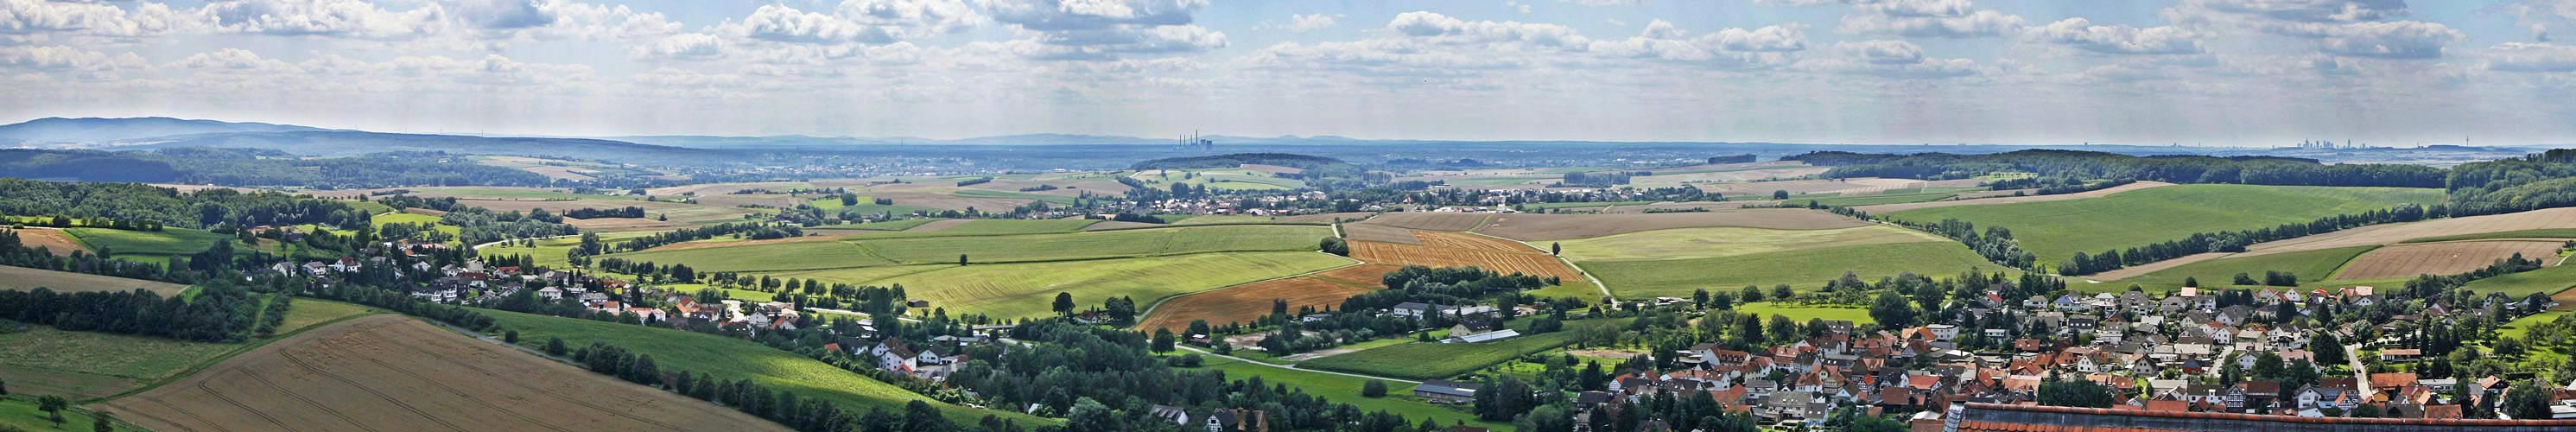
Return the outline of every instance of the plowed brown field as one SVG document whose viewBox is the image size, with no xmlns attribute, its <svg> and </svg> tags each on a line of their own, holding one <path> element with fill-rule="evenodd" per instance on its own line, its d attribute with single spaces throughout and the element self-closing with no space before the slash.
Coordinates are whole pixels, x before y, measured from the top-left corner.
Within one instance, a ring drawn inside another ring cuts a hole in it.
<svg viewBox="0 0 2576 432">
<path fill-rule="evenodd" d="M 2490 265 L 2496 260 L 2507 258 L 2517 253 L 2528 259 L 2543 259 L 2553 263 L 2557 251 L 2564 243 L 2557 241 L 2463 241 L 2403 245 L 2384 247 L 2362 254 L 2346 265 L 2334 278 L 2340 280 L 2354 280 L 2408 278 L 2423 274 L 2446 275 L 2466 272 Z"/>
<path fill-rule="evenodd" d="M 1521 244 L 1471 234 L 1416 230 L 1414 234 L 1424 243 L 1419 245 L 1364 241 L 1350 241 L 1353 258 L 1372 263 L 1442 267 L 1474 266 L 1503 273 L 1519 273 L 1540 276 L 1555 276 L 1567 281 L 1581 281 L 1584 277 L 1555 257 Z"/>
<path fill-rule="evenodd" d="M 1412 235 L 1412 230 L 1393 226 L 1362 223 L 1352 223 L 1342 225 L 1343 232 L 1346 238 L 1353 241 L 1365 241 L 1410 244 L 1420 244 L 1420 240 Z"/>
<path fill-rule="evenodd" d="M 42 247 L 47 249 L 52 254 L 58 256 L 68 256 L 77 251 L 87 251 L 84 247 L 59 229 L 41 229 L 31 228 L 14 231 L 19 235 L 22 246 L 30 248 Z"/>
<path fill-rule="evenodd" d="M 693 431 L 712 430 L 786 430 L 780 426 L 721 406 L 630 383 L 484 341 L 477 341 L 411 318 L 385 315 L 355 319 L 307 332 L 242 355 L 155 390 L 93 406 L 138 425 L 160 431 L 336 430 L 341 431 L 536 431 L 621 430 Z"/>
<path fill-rule="evenodd" d="M 1175 298 L 1156 307 L 1149 316 L 1138 325 L 1138 329 L 1168 328 L 1178 332 L 1185 329 L 1192 320 L 1204 320 L 1215 325 L 1252 321 L 1270 313 L 1275 300 L 1285 300 L 1292 312 L 1304 307 L 1336 307 L 1351 296 L 1380 288 L 1377 283 L 1385 274 L 1399 267 L 1391 265 L 1364 264 L 1298 277 L 1249 284 Z"/>
</svg>

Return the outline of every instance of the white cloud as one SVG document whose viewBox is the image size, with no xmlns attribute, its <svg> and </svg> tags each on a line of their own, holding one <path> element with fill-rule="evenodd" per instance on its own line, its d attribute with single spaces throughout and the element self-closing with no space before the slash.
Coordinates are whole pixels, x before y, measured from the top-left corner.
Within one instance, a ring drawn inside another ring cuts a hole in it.
<svg viewBox="0 0 2576 432">
<path fill-rule="evenodd" d="M 141 57 L 132 53 L 108 54 L 64 46 L 0 46 L 0 69 L 13 69 L 43 72 L 65 72 L 77 74 L 87 79 L 104 78 L 117 71 L 146 68 L 149 64 Z"/>
<path fill-rule="evenodd" d="M 134 37 L 158 35 L 197 26 L 202 20 L 190 14 L 180 12 L 158 3 L 140 3 L 129 10 L 107 3 L 34 0 L 0 0 L 0 34 L 67 33 L 81 35 L 116 37 Z"/>
<path fill-rule="evenodd" d="M 1319 13 L 1317 14 L 1292 14 L 1290 21 L 1286 28 L 1292 31 L 1302 32 L 1328 28 L 1336 26 L 1336 20 L 1334 16 Z"/>
<path fill-rule="evenodd" d="M 877 28 L 858 24 L 829 14 L 804 12 L 788 6 L 774 4 L 761 6 L 740 22 L 728 22 L 727 29 L 743 37 L 770 41 L 804 43 L 842 43 L 846 42 L 885 43 L 894 41 L 895 36 Z"/>
<path fill-rule="evenodd" d="M 1837 43 L 1829 51 L 1830 55 L 1806 59 L 1797 63 L 1797 67 L 1816 71 L 1875 76 L 1900 79 L 1933 79 L 1966 77 L 1979 74 L 1980 70 L 1974 60 L 1951 58 L 1947 59 L 1926 57 L 1919 46 L 1902 40 L 1870 40 L 1866 41 Z"/>
<path fill-rule="evenodd" d="M 2198 35 L 2189 30 L 2173 26 L 2152 27 L 2143 29 L 2122 25 L 2094 25 L 2084 18 L 2077 17 L 2026 30 L 2025 34 L 2036 40 L 2065 45 L 2092 52 L 2107 54 L 2196 54 L 2204 51 Z"/>
<path fill-rule="evenodd" d="M 2576 46 L 2559 45 L 2548 43 L 2504 43 L 2491 48 L 2486 55 L 2487 67 L 2492 70 L 2515 72 L 2569 72 L 2576 71 Z"/>
<path fill-rule="evenodd" d="M 721 39 L 714 35 L 701 33 L 683 33 L 664 37 L 656 40 L 635 45 L 629 54 L 636 59 L 664 60 L 689 59 L 706 59 L 720 56 L 724 50 L 724 44 Z"/>
<path fill-rule="evenodd" d="M 1467 21 L 1428 11 L 1416 11 L 1399 14 L 1386 28 L 1407 36 L 1447 43 L 1526 43 L 1540 46 L 1581 48 L 1589 41 L 1576 30 L 1564 25 L 1528 23 L 1513 21 Z"/>
<path fill-rule="evenodd" d="M 1975 9 L 1968 0 L 1851 0 L 1853 11 L 1842 18 L 1839 30 L 1848 33 L 1881 34 L 1914 37 L 1960 38 L 2001 36 L 2019 30 L 2024 18 L 1991 10 Z"/>
<path fill-rule="evenodd" d="M 251 33 L 286 36 L 314 36 L 371 39 L 407 39 L 436 34 L 445 30 L 448 16 L 439 4 L 430 4 L 406 11 L 390 11 L 361 0 L 251 0 L 219 2 L 207 5 L 203 11 L 219 29 L 230 32 Z"/>
<path fill-rule="evenodd" d="M 981 0 L 994 21 L 1018 27 L 1031 35 L 1005 44 L 1007 51 L 1029 58 L 1047 60 L 1113 60 L 1126 55 L 1158 55 L 1207 51 L 1225 47 L 1227 43 L 1224 33 L 1191 24 L 1193 13 L 1207 6 L 1206 0 Z"/>
<path fill-rule="evenodd" d="M 1729 28 L 1692 38 L 1688 32 L 1664 20 L 1654 20 L 1638 36 L 1623 40 L 1591 42 L 1586 50 L 1603 56 L 1639 58 L 1687 62 L 1707 62 L 1726 67 L 1760 67 L 1786 63 L 1789 58 L 1781 53 L 1804 50 L 1805 39 L 1796 24 L 1765 27 L 1758 29 Z"/>
<path fill-rule="evenodd" d="M 2411 21 L 2336 23 L 2294 23 L 2273 28 L 2275 33 L 2291 36 L 2319 39 L 2319 51 L 2336 55 L 2404 59 L 2421 59 L 2442 57 L 2446 44 L 2466 39 L 2465 33 L 2449 28 L 2441 23 Z"/>
<path fill-rule="evenodd" d="M 2203 8 L 2214 11 L 2235 14 L 2251 15 L 2280 20 L 2310 22 L 2350 22 L 2375 21 L 2403 16 L 2408 12 L 2405 0 L 2186 0 L 2184 8 Z"/>
</svg>

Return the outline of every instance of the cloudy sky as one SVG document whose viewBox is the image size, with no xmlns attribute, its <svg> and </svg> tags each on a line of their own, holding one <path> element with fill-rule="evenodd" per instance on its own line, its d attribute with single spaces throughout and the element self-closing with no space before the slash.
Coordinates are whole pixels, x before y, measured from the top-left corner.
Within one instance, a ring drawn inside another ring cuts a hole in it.
<svg viewBox="0 0 2576 432">
<path fill-rule="evenodd" d="M 967 137 L 1029 133 L 1078 133 L 1165 137 L 1195 129 L 1222 134 L 1485 140 L 1541 139 L 1916 143 L 2077 143 L 2276 145 L 2312 137 L 2392 145 L 2576 143 L 2576 0 L 1441 0 L 693 0 L 610 2 L 605 0 L 296 0 L 196 1 L 0 0 L 0 122 L 55 116 L 174 116 L 409 132 L 575 135 L 677 134 Z"/>
</svg>

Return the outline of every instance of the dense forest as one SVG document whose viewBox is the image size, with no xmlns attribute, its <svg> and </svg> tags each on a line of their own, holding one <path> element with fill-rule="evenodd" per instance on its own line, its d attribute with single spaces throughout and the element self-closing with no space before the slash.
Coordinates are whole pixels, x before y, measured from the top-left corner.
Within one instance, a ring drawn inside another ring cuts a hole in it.
<svg viewBox="0 0 2576 432">
<path fill-rule="evenodd" d="M 2576 206 L 2576 150 L 2559 149 L 2515 159 L 2464 164 L 2451 169 L 2448 184 L 2450 214 L 2457 216 L 2509 213 L 2537 209 Z"/>
<path fill-rule="evenodd" d="M 301 158 L 273 150 L 197 148 L 171 148 L 152 151 L 33 150 L 23 149 L 0 150 L 0 177 L 76 180 L 80 181 L 209 184 L 240 186 L 289 186 L 322 189 L 370 188 L 425 185 L 452 186 L 547 186 L 555 182 L 541 175 L 514 169 L 479 164 L 462 155 L 433 152 L 393 152 L 335 158 Z"/>
<path fill-rule="evenodd" d="M 261 295 L 227 284 L 211 283 L 199 286 L 197 294 L 183 298 L 164 298 L 148 291 L 59 293 L 43 288 L 28 291 L 0 290 L 0 316 L 21 322 L 53 326 L 67 331 L 86 331 L 153 336 L 204 342 L 236 342 L 248 339 L 261 311 L 270 309 L 269 302 L 285 302 L 286 295 Z"/>
<path fill-rule="evenodd" d="M 2181 183 L 2227 183 L 2271 185 L 2442 187 L 2446 184 L 2443 169 L 2416 165 L 2352 164 L 2326 165 L 2313 160 L 2275 157 L 2217 157 L 2190 155 L 2134 156 L 2096 152 L 2034 149 L 1992 154 L 1972 155 L 1925 153 L 1907 155 L 1854 153 L 1839 151 L 1814 152 L 1782 158 L 1833 168 L 1823 176 L 1830 178 L 1880 177 L 1934 180 L 1963 179 L 1998 173 L 2034 173 L 2043 177 L 2065 177 Z"/>
<path fill-rule="evenodd" d="M 167 226 L 193 228 L 240 227 L 269 225 L 320 224 L 342 227 L 351 227 L 368 224 L 369 214 L 343 202 L 302 198 L 273 192 L 245 193 L 230 189 L 212 189 L 183 193 L 173 189 L 133 183 L 94 183 L 48 182 L 0 177 L 0 214 L 17 215 L 66 216 L 79 219 L 107 219 L 123 221 L 147 221 Z"/>
</svg>

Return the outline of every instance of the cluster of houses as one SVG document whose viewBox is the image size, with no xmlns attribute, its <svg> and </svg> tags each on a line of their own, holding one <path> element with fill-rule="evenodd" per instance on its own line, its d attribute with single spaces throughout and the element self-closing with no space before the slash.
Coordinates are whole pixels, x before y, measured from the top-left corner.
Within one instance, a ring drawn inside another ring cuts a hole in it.
<svg viewBox="0 0 2576 432">
<path fill-rule="evenodd" d="M 1183 214 L 1279 216 L 1317 213 L 1321 210 L 1296 207 L 1288 204 L 1303 201 L 1330 201 L 1329 195 L 1319 191 L 1308 191 L 1289 195 L 1275 195 L 1252 197 L 1212 197 L 1181 199 L 1166 199 L 1134 204 L 1158 213 Z M 1211 186 L 1220 189 L 1223 185 Z"/>
<path fill-rule="evenodd" d="M 1828 321 L 1824 335 L 1748 353 L 1706 343 L 1675 354 L 1677 370 L 1617 375 L 1602 391 L 1580 395 L 1582 417 L 1619 409 L 1618 398 L 1634 401 L 1648 394 L 1705 392 L 1727 408 L 1776 424 L 1819 424 L 1843 408 L 1869 413 L 1934 411 L 1953 402 L 2035 405 L 2039 387 L 2049 379 L 2088 380 L 2118 391 L 2116 409 L 2326 417 L 2372 405 L 2387 416 L 2409 418 L 2463 418 L 2464 407 L 2495 404 L 2512 383 L 2503 378 L 2421 379 L 2413 373 L 2374 373 L 2285 388 L 2281 382 L 2256 380 L 2213 386 L 2225 365 L 2250 370 L 2263 352 L 2278 355 L 2285 362 L 2316 359 L 2306 348 L 2314 334 L 2336 333 L 2350 340 L 2361 323 L 2321 329 L 2274 323 L 2276 314 L 2298 314 L 2305 302 L 2334 301 L 2350 305 L 2379 301 L 2368 286 L 2335 290 L 2257 291 L 2252 305 L 2217 306 L 2216 300 L 2190 289 L 2158 300 L 2139 293 L 2034 297 L 2013 303 L 1992 294 L 1971 303 L 1972 314 L 2010 313 L 2029 334 L 1993 329 L 1966 335 L 1955 325 L 1937 324 L 1862 334 L 1849 321 Z M 1416 389 L 1416 395 L 1429 400 L 1452 401 L 1472 399 L 1474 385 L 1437 381 Z M 2460 319 L 2487 314 L 2488 308 L 2434 304 L 2423 314 L 2398 319 Z M 2576 418 L 2576 382 L 2560 393 L 2559 418 Z M 2390 348 L 2374 359 L 2387 364 L 2412 360 L 2413 350 Z M 1959 344 L 1979 337 L 1989 348 L 1970 352 Z"/>
</svg>

